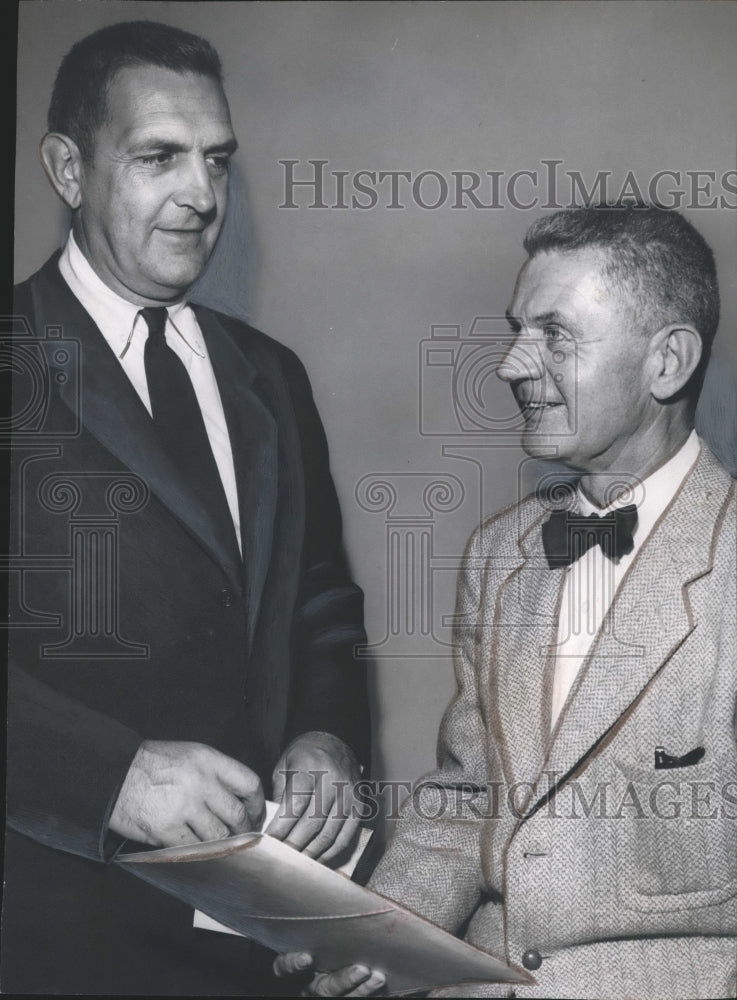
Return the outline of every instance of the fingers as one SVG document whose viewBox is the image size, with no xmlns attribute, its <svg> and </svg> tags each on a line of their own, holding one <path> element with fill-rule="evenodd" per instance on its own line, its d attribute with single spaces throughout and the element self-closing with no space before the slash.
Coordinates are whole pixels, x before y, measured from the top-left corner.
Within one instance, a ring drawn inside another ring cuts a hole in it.
<svg viewBox="0 0 737 1000">
<path fill-rule="evenodd" d="M 254 827 L 248 811 L 247 803 L 233 795 L 218 782 L 208 788 L 205 797 L 205 801 L 208 808 L 225 826 L 228 830 L 228 835 L 252 831 Z"/>
<path fill-rule="evenodd" d="M 194 832 L 198 840 L 203 841 L 219 840 L 230 836 L 231 832 L 229 828 L 215 815 L 208 808 L 203 808 L 188 821 L 188 825 Z"/>
<path fill-rule="evenodd" d="M 281 792 L 279 808 L 266 832 L 277 839 L 281 839 L 293 847 L 325 862 L 336 857 L 349 846 L 356 833 L 358 820 L 354 813 L 352 783 L 347 776 L 347 772 L 339 768 L 318 748 L 305 755 L 293 748 L 288 757 L 288 763 L 295 766 L 290 769 L 283 768 L 274 774 L 275 797 Z M 314 766 L 315 760 L 321 755 L 322 768 Z M 312 768 L 304 768 L 305 761 L 312 764 Z"/>
<path fill-rule="evenodd" d="M 385 983 L 385 975 L 362 964 L 357 964 L 329 973 L 319 973 L 314 977 L 303 995 L 314 996 L 339 996 L 358 997 L 376 995 L 384 991 Z M 277 977 L 283 978 L 307 972 L 313 967 L 313 957 L 308 953 L 302 952 L 279 954 L 274 961 L 273 970 Z"/>
<path fill-rule="evenodd" d="M 317 974 L 312 981 L 308 990 L 308 995 L 323 997 L 359 997 L 375 995 L 384 989 L 385 983 L 385 978 L 382 973 L 370 969 L 363 965 L 353 965 L 332 973 Z"/>
<path fill-rule="evenodd" d="M 172 824 L 168 826 L 163 826 L 156 831 L 147 842 L 153 842 L 156 846 L 167 847 L 178 847 L 198 843 L 201 838 L 197 834 L 188 823 L 178 824 L 179 825 Z"/>
<path fill-rule="evenodd" d="M 384 995 L 386 992 L 386 983 L 385 976 L 376 970 L 372 970 L 370 976 L 346 995 L 350 997 L 360 997 L 376 995 Z"/>
<path fill-rule="evenodd" d="M 304 952 L 293 952 L 276 955 L 273 965 L 273 970 L 275 975 L 280 978 L 306 972 L 312 968 L 313 962 L 312 956 L 308 953 Z"/>
<path fill-rule="evenodd" d="M 250 768 L 204 744 L 170 741 L 144 741 L 131 764 L 111 815 L 109 827 L 115 833 L 148 843 L 170 846 L 202 840 L 220 839 L 234 832 L 260 829 L 265 811 L 263 791 L 258 777 Z"/>
<path fill-rule="evenodd" d="M 239 762 L 219 753 L 215 771 L 217 778 L 223 786 L 244 803 L 249 825 L 248 829 L 260 829 L 265 813 L 265 802 L 264 795 L 260 780 L 252 770 Z"/>
<path fill-rule="evenodd" d="M 244 833 L 249 830 L 260 830 L 266 814 L 266 804 L 264 798 L 264 792 L 257 774 L 243 763 L 219 753 L 215 773 L 218 780 L 229 795 L 229 799 L 222 798 L 218 800 L 222 805 L 222 813 L 218 807 L 214 812 L 236 833 Z M 216 792 L 213 788 L 210 793 L 211 797 L 216 797 Z"/>
<path fill-rule="evenodd" d="M 335 808 L 335 801 L 327 807 L 318 794 L 309 798 L 305 797 L 297 803 L 289 801 L 289 796 L 285 796 L 275 817 L 267 832 L 282 839 L 291 846 L 300 851 L 310 848 L 306 852 L 313 856 L 321 854 L 331 846 L 348 817 Z M 287 813 L 282 820 L 281 816 L 282 812 Z M 274 825 L 276 832 L 271 829 Z M 297 819 L 293 817 L 298 813 Z"/>
<path fill-rule="evenodd" d="M 216 751 L 211 751 L 217 755 L 216 768 L 217 777 L 225 787 L 232 791 L 235 795 L 244 799 L 262 794 L 260 780 L 255 772 L 240 762 Z"/>
<path fill-rule="evenodd" d="M 327 808 L 319 801 L 321 797 L 317 793 L 310 802 L 308 807 L 286 836 L 286 842 L 310 856 L 324 862 L 336 857 L 350 845 L 357 833 L 359 822 L 352 809 L 353 801 L 352 794 L 344 795 L 345 789 L 339 788 Z"/>
<path fill-rule="evenodd" d="M 280 801 L 278 810 L 267 831 L 278 839 L 286 840 L 290 845 L 300 850 L 315 836 L 325 819 L 324 815 L 316 815 L 316 811 L 323 812 L 313 795 L 294 795 L 287 791 Z"/>
<path fill-rule="evenodd" d="M 308 846 L 306 852 L 322 863 L 326 864 L 339 857 L 353 845 L 359 833 L 359 822 L 357 818 L 351 817 L 343 823 L 332 844 L 323 849 L 319 843 L 322 833 L 312 842 Z"/>
<path fill-rule="evenodd" d="M 286 784 L 286 772 L 283 770 L 275 770 L 272 776 L 272 794 L 273 800 L 278 802 L 284 795 Z"/>
<path fill-rule="evenodd" d="M 322 856 L 333 847 L 344 826 L 351 821 L 341 817 L 329 816 L 318 830 L 315 836 L 308 841 L 302 852 L 313 858 L 322 860 Z"/>
<path fill-rule="evenodd" d="M 276 796 L 277 787 L 275 783 L 275 797 L 279 803 L 279 807 L 266 832 L 278 839 L 285 839 L 301 818 L 306 811 L 309 816 L 308 805 L 314 813 L 314 779 L 310 779 L 313 787 L 305 790 L 294 788 L 295 774 L 291 772 L 289 778 L 288 787 L 283 780 L 281 786 L 281 795 Z"/>
</svg>

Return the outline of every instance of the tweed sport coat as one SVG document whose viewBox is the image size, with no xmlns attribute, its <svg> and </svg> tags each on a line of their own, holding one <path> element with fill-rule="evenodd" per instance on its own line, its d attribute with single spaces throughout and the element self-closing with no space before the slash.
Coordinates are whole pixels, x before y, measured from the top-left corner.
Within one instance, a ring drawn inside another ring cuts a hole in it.
<svg viewBox="0 0 737 1000">
<path fill-rule="evenodd" d="M 115 845 L 106 837 L 107 821 L 125 775 L 142 739 L 200 741 L 244 762 L 259 774 L 268 795 L 271 771 L 288 741 L 303 732 L 324 729 L 342 738 L 366 761 L 369 728 L 364 668 L 353 656 L 354 643 L 364 642 L 361 590 L 350 582 L 341 544 L 341 518 L 329 468 L 326 441 L 304 369 L 291 351 L 240 321 L 194 306 L 215 372 L 233 449 L 243 547 L 242 562 L 214 517 L 202 507 L 158 443 L 150 417 L 101 334 L 59 274 L 56 256 L 16 291 L 16 314 L 26 322 L 15 344 L 17 429 L 13 449 L 10 631 L 9 740 L 2 981 L 4 992 L 169 995 L 258 995 L 249 942 L 192 929 L 192 910 L 109 862 Z M 28 388 L 36 384 L 42 388 L 37 415 Z"/>
<path fill-rule="evenodd" d="M 733 997 L 737 989 L 737 753 L 735 731 L 737 702 L 735 485 L 704 444 L 698 460 L 634 560 L 575 683 L 554 732 L 550 734 L 553 652 L 564 571 L 547 569 L 539 528 L 547 513 L 533 496 L 484 523 L 470 540 L 459 582 L 455 665 L 458 690 L 443 719 L 439 740 L 439 768 L 407 802 L 391 843 L 372 879 L 372 887 L 518 967 L 531 951 L 538 985 L 512 988 L 485 983 L 473 995 L 651 1000 Z M 656 747 L 679 766 L 655 769 Z M 468 985 L 451 995 L 471 995 Z"/>
</svg>

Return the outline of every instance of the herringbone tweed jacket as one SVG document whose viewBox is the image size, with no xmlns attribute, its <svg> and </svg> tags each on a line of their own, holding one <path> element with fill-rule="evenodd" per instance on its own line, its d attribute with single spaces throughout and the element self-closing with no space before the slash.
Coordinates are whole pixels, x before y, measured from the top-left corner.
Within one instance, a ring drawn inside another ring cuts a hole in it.
<svg viewBox="0 0 737 1000">
<path fill-rule="evenodd" d="M 737 989 L 737 758 L 734 715 L 737 705 L 734 483 L 704 445 L 697 463 L 632 563 L 552 734 L 549 725 L 554 642 L 564 570 L 547 569 L 539 528 L 547 513 L 533 496 L 486 522 L 470 540 L 459 582 L 456 657 L 457 693 L 443 719 L 439 740 L 439 767 L 409 799 L 389 847 L 372 880 L 372 887 L 518 967 L 527 951 L 538 952 L 537 986 L 517 988 L 486 984 L 473 990 L 479 996 L 659 1000 L 734 997 Z M 681 766 L 655 768 L 656 748 L 663 750 Z M 472 995 L 466 985 L 454 995 Z"/>
</svg>

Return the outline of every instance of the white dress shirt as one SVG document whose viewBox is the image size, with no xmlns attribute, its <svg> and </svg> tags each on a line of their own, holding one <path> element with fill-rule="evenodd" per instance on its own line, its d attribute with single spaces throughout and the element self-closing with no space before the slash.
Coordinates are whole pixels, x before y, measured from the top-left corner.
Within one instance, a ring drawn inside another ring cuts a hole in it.
<svg viewBox="0 0 737 1000">
<path fill-rule="evenodd" d="M 141 307 L 122 298 L 100 279 L 84 256 L 71 233 L 59 261 L 60 272 L 74 294 L 95 322 L 147 410 L 152 413 L 144 363 L 144 349 L 148 334 L 147 322 L 139 315 Z M 183 299 L 167 308 L 169 319 L 165 332 L 166 342 L 182 361 L 190 377 L 202 414 L 208 438 L 221 478 L 240 548 L 241 542 L 238 500 L 232 450 L 219 391 L 202 333 L 194 313 Z"/>
<path fill-rule="evenodd" d="M 643 481 L 634 480 L 630 487 L 605 508 L 597 508 L 578 488 L 577 511 L 583 515 L 595 513 L 600 516 L 632 503 L 637 505 L 637 525 L 633 535 L 633 549 L 616 563 L 604 555 L 599 544 L 592 545 L 582 557 L 568 567 L 564 581 L 558 626 L 551 714 L 551 729 L 555 725 L 576 678 L 611 605 L 619 585 L 642 545 L 673 498 L 700 454 L 700 440 L 693 430 L 685 443 L 669 460 Z M 614 627 L 610 621 L 606 627 Z"/>
</svg>

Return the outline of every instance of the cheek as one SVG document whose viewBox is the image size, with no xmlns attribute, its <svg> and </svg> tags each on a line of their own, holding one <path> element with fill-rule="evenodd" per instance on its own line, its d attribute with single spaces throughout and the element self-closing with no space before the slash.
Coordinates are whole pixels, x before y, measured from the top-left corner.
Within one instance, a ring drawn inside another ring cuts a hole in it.
<svg viewBox="0 0 737 1000">
<path fill-rule="evenodd" d="M 131 252 L 138 252 L 136 234 L 139 228 L 138 219 L 140 208 L 130 196 L 130 192 L 118 192 L 112 194 L 107 213 L 108 229 L 111 235 L 111 240 L 121 247 L 129 248 Z"/>
</svg>

